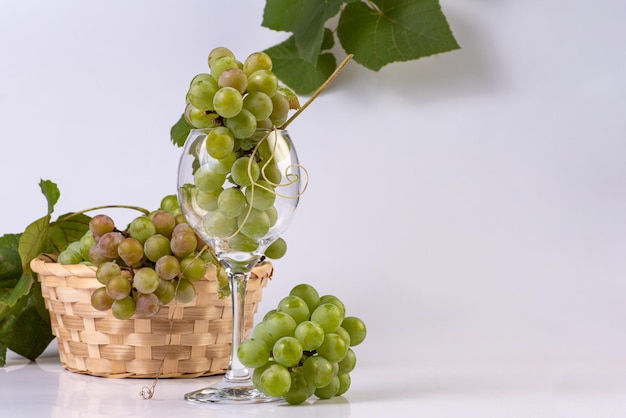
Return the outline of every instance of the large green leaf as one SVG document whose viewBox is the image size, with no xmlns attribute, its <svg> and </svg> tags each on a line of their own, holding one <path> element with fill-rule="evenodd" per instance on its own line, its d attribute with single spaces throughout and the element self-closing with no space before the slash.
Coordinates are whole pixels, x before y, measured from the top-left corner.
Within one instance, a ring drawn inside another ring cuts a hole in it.
<svg viewBox="0 0 626 418">
<path fill-rule="evenodd" d="M 295 44 L 295 40 L 292 35 L 288 40 L 264 51 L 272 58 L 273 64 L 273 71 L 281 81 L 288 85 L 298 94 L 307 94 L 316 90 L 332 73 L 337 67 L 336 60 L 333 54 L 329 53 L 322 53 L 319 57 L 316 64 L 308 62 L 301 58 Z"/>
<path fill-rule="evenodd" d="M 371 0 L 373 8 L 362 2 L 355 2 L 347 5 L 342 12 L 337 29 L 338 38 L 346 52 L 353 54 L 355 61 L 372 70 L 377 71 L 385 65 L 393 62 L 413 60 L 439 53 L 450 51 L 459 48 L 441 8 L 438 0 Z"/>
<path fill-rule="evenodd" d="M 27 226 L 20 239 L 19 246 L 19 253 L 22 261 L 22 265 L 24 272 L 30 272 L 30 261 L 41 253 L 46 252 L 45 246 L 47 241 L 50 224 L 51 215 L 48 214 Z"/>
<path fill-rule="evenodd" d="M 56 221 L 51 223 L 49 228 L 45 252 L 52 253 L 59 253 L 66 248 L 72 242 L 80 240 L 89 228 L 89 224 L 91 217 L 83 214 L 68 214 L 63 216 L 62 216 Z"/>
<path fill-rule="evenodd" d="M 324 35 L 324 28 L 327 21 L 338 13 L 342 4 L 346 3 L 346 0 L 267 0 L 264 11 L 262 25 L 273 30 L 292 32 L 294 39 L 294 45 L 301 58 L 308 63 L 315 64 L 318 59 Z"/>
</svg>

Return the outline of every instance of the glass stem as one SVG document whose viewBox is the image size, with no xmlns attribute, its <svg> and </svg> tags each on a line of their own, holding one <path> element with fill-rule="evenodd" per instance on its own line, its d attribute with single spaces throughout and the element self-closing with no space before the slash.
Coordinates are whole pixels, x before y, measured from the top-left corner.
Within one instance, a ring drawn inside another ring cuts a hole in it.
<svg viewBox="0 0 626 418">
<path fill-rule="evenodd" d="M 238 357 L 238 348 L 244 337 L 245 329 L 245 297 L 246 289 L 250 273 L 248 272 L 228 272 L 231 292 L 232 306 L 232 319 L 233 323 L 232 330 L 232 340 L 230 360 L 228 369 L 225 375 L 225 379 L 232 382 L 239 382 L 249 380 L 251 376 L 249 370 L 240 361 Z"/>
</svg>

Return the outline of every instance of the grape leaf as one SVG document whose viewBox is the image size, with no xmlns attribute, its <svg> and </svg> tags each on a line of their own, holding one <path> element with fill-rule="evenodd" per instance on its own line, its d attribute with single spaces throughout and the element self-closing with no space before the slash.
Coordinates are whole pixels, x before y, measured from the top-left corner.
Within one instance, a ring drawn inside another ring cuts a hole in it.
<svg viewBox="0 0 626 418">
<path fill-rule="evenodd" d="M 354 55 L 355 61 L 370 69 L 375 71 L 392 62 L 407 61 L 457 49 L 459 46 L 451 31 L 438 0 L 370 0 L 372 7 L 363 2 L 350 3 L 342 10 L 337 29 L 337 36 L 345 51 Z"/>
<path fill-rule="evenodd" d="M 270 29 L 281 31 L 292 32 L 296 49 L 303 60 L 312 64 L 316 64 L 324 37 L 324 30 L 326 22 L 338 13 L 342 4 L 346 3 L 346 0 L 267 0 L 264 11 L 262 25 Z"/>
<path fill-rule="evenodd" d="M 69 214 L 60 217 L 57 221 L 51 223 L 49 229 L 45 252 L 50 253 L 58 253 L 65 249 L 71 242 L 78 241 L 86 233 L 89 228 L 89 224 L 91 217 L 83 214 Z"/>
<path fill-rule="evenodd" d="M 183 147 L 186 140 L 190 132 L 193 128 L 186 120 L 183 113 L 179 119 L 172 127 L 170 131 L 170 138 L 173 144 L 179 147 Z"/>
<path fill-rule="evenodd" d="M 330 76 L 337 66 L 335 56 L 331 53 L 322 53 L 319 57 L 315 65 L 303 59 L 297 50 L 293 36 L 282 43 L 268 49 L 264 51 L 272 58 L 273 64 L 273 71 L 281 81 L 288 85 L 299 94 L 306 94 L 315 91 Z"/>
</svg>

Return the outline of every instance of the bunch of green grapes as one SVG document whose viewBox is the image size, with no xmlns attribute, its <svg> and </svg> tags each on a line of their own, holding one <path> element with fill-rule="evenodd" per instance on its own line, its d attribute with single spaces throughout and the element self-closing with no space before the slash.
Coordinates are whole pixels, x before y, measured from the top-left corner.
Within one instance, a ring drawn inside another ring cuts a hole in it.
<svg viewBox="0 0 626 418">
<path fill-rule="evenodd" d="M 72 243 L 59 254 L 57 261 L 62 264 L 73 264 L 84 263 L 97 266 L 96 277 L 103 286 L 92 293 L 91 303 L 94 308 L 105 311 L 110 309 L 117 319 L 127 319 L 133 316 L 148 317 L 155 315 L 163 305 L 175 299 L 182 303 L 188 303 L 195 297 L 196 291 L 193 282 L 202 279 L 210 263 L 202 249 L 204 245 L 182 215 L 175 194 L 163 198 L 159 210 L 134 218 L 124 230 L 117 229 L 111 217 L 105 214 L 96 215 L 89 221 L 89 229 L 80 240 Z"/>
<path fill-rule="evenodd" d="M 351 348 L 362 343 L 366 336 L 366 327 L 363 321 L 357 317 L 345 315 L 345 306 L 341 300 L 332 295 L 321 296 L 313 286 L 306 284 L 299 284 L 292 289 L 289 295 L 281 300 L 276 309 L 269 311 L 253 330 L 252 337 L 242 341 L 238 349 L 238 357 L 245 367 L 254 368 L 252 379 L 256 388 L 271 397 L 281 397 L 290 404 L 301 404 L 313 395 L 324 400 L 344 394 L 349 388 L 351 383 L 351 373 L 356 365 L 356 355 Z"/>
</svg>

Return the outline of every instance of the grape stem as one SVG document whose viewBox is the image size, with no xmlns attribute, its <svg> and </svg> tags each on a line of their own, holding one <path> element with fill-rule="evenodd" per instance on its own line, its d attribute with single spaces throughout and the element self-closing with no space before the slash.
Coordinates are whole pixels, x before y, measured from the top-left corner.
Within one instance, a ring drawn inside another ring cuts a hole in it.
<svg viewBox="0 0 626 418">
<path fill-rule="evenodd" d="M 353 57 L 353 54 L 349 54 L 341 63 L 329 77 L 300 108 L 284 123 L 278 129 L 284 129 L 298 116 L 323 92 L 344 68 Z"/>
<path fill-rule="evenodd" d="M 66 220 L 85 213 L 97 210 L 116 208 L 125 209 L 130 209 L 138 211 L 145 215 L 149 215 L 150 211 L 146 209 L 137 206 L 127 205 L 102 205 L 104 206 L 99 206 L 91 208 L 76 212 L 73 212 L 63 216 L 59 217 L 59 220 Z"/>
</svg>

